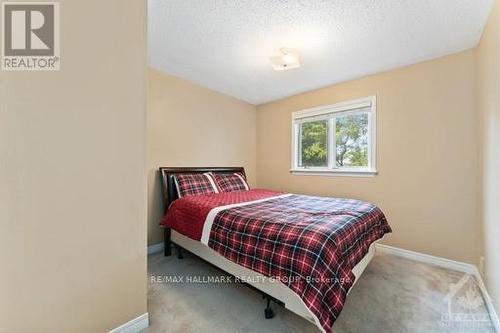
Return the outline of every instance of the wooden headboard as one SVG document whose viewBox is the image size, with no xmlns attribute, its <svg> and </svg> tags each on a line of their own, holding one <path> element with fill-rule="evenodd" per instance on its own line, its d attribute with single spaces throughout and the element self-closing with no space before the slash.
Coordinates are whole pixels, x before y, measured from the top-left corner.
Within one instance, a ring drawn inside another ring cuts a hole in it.
<svg viewBox="0 0 500 333">
<path fill-rule="evenodd" d="M 164 207 L 165 214 L 168 209 L 171 203 L 178 198 L 177 194 L 177 190 L 175 186 L 174 177 L 177 174 L 183 174 L 202 173 L 209 172 L 222 174 L 226 173 L 233 173 L 237 172 L 241 173 L 246 177 L 245 172 L 243 167 L 160 167 L 160 173 L 162 188 Z"/>
</svg>

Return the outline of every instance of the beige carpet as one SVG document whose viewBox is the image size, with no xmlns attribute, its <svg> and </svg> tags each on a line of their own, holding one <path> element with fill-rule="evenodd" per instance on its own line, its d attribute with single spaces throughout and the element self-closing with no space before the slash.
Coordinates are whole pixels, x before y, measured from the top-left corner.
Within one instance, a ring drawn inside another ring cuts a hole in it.
<svg viewBox="0 0 500 333">
<path fill-rule="evenodd" d="M 495 332 L 486 315 L 487 311 L 474 280 L 465 278 L 463 274 L 393 256 L 377 254 L 349 295 L 343 311 L 333 327 L 334 333 L 363 332 L 383 332 L 387 333 L 416 332 L 426 333 L 439 332 Z M 215 332 L 219 333 L 232 332 L 320 332 L 314 325 L 280 306 L 273 304 L 276 317 L 270 320 L 264 319 L 263 311 L 265 303 L 261 296 L 243 285 L 218 283 L 186 283 L 187 277 L 224 276 L 220 271 L 191 255 L 186 255 L 181 261 L 175 256 L 165 257 L 161 254 L 156 254 L 149 257 L 149 281 L 148 308 L 151 326 L 143 332 Z M 465 312 L 465 319 L 474 316 L 475 320 L 449 321 L 447 295 L 450 291 L 450 285 L 458 283 L 463 287 L 452 299 L 450 306 L 455 317 Z M 163 276 L 169 276 L 170 282 L 152 282 L 152 277 L 157 281 Z"/>
</svg>

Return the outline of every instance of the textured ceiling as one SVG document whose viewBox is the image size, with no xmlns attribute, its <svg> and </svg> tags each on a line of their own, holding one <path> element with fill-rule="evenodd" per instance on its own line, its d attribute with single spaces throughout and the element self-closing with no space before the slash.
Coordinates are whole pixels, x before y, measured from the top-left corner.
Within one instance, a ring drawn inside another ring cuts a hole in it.
<svg viewBox="0 0 500 333">
<path fill-rule="evenodd" d="M 479 41 L 494 0 L 277 0 L 149 0 L 149 41 L 150 65 L 155 68 L 238 98 L 254 104 L 260 104 L 317 88 L 475 47 Z M 296 48 L 301 54 L 301 68 L 279 72 L 273 71 L 269 58 L 281 47 Z"/>
</svg>

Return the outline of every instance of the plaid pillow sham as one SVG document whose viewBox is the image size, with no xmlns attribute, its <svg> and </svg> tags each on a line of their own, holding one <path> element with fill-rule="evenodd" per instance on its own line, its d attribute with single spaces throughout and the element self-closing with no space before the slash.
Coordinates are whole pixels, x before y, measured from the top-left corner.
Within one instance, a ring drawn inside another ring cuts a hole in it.
<svg viewBox="0 0 500 333">
<path fill-rule="evenodd" d="M 191 196 L 195 195 L 199 195 L 215 193 L 219 193 L 218 189 L 209 173 L 205 173 L 201 174 L 183 174 L 175 175 L 174 178 L 179 198 Z"/>
<path fill-rule="evenodd" d="M 212 174 L 212 177 L 215 181 L 215 183 L 220 191 L 221 192 L 225 192 L 244 191 L 250 189 L 246 181 L 244 176 L 240 173 L 234 173 L 232 174 Z"/>
</svg>

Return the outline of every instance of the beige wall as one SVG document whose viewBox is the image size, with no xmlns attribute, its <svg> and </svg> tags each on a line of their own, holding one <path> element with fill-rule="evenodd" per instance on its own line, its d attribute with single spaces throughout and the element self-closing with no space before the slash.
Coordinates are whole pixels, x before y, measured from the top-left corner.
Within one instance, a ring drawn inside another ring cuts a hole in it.
<svg viewBox="0 0 500 333">
<path fill-rule="evenodd" d="M 256 173 L 256 108 L 249 104 L 150 68 L 149 72 L 148 107 L 148 217 L 149 231 L 148 244 L 154 244 L 162 241 L 163 237 L 162 231 L 158 225 L 163 212 L 159 176 L 157 171 L 160 166 L 244 166 L 251 186 L 255 185 Z"/>
<path fill-rule="evenodd" d="M 484 232 L 484 247 L 486 282 L 490 293 L 495 303 L 497 311 L 500 311 L 499 303 L 500 299 L 500 211 L 499 207 L 500 199 L 500 3 L 497 2 L 483 36 L 478 52 L 479 68 L 479 100 L 482 113 L 483 143 L 483 210 Z"/>
<path fill-rule="evenodd" d="M 145 1 L 99 0 L 61 1 L 61 70 L 57 72 L 0 72 L 0 263 L 0 332 L 103 332 L 120 325 L 146 312 L 146 239 L 145 162 L 146 18 Z"/>
<path fill-rule="evenodd" d="M 404 248 L 453 259 L 474 263 L 478 262 L 480 229 L 479 213 L 479 121 L 476 94 L 476 72 L 475 51 L 470 51 L 400 69 L 305 93 L 258 107 L 257 123 L 258 133 L 258 149 L 257 160 L 258 186 L 301 193 L 363 199 L 378 204 L 387 215 L 394 232 L 386 239 L 385 243 Z M 303 109 L 364 97 L 377 95 L 377 165 L 379 174 L 372 178 L 334 177 L 293 175 L 289 173 L 291 148 L 291 112 Z"/>
</svg>

